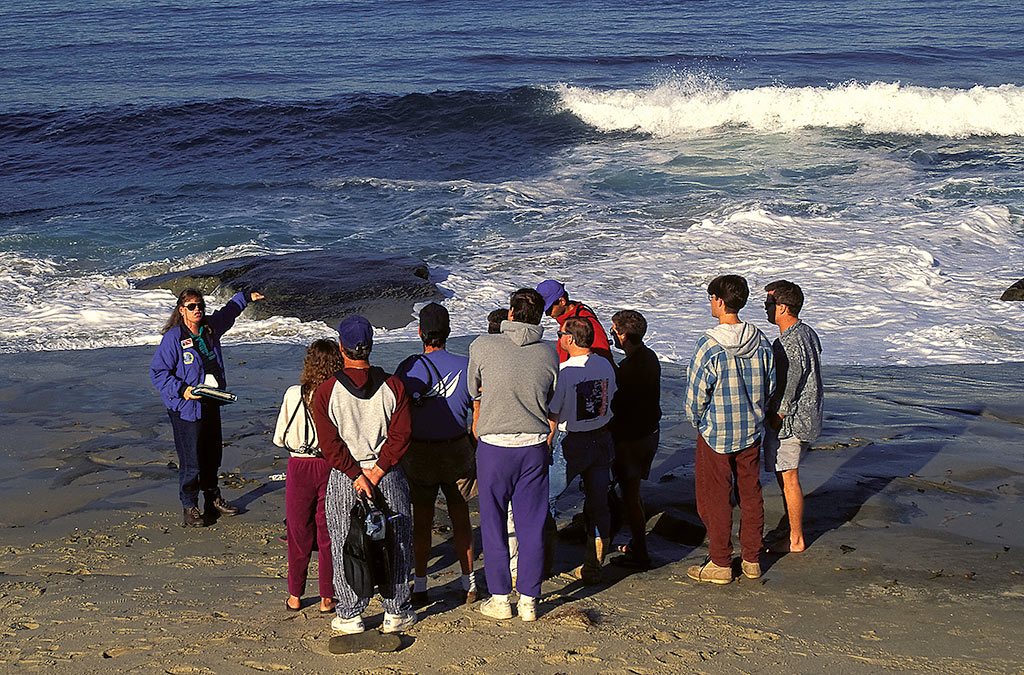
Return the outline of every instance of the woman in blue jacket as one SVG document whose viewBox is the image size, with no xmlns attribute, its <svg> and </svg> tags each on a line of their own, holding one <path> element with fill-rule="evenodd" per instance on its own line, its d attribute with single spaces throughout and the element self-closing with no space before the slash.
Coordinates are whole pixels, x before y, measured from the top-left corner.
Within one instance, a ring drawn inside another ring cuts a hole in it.
<svg viewBox="0 0 1024 675">
<path fill-rule="evenodd" d="M 237 293 L 220 309 L 209 315 L 205 314 L 205 302 L 199 289 L 187 288 L 179 294 L 174 311 L 162 330 L 163 337 L 151 363 L 151 380 L 161 396 L 170 417 L 179 464 L 179 494 L 184 510 L 183 525 L 187 527 L 203 527 L 209 523 L 198 507 L 199 490 L 204 493 L 206 516 L 215 517 L 219 514 L 234 515 L 240 511 L 221 497 L 217 482 L 222 453 L 222 442 L 219 404 L 192 393 L 193 387 L 204 384 L 220 388 L 227 387 L 220 338 L 229 329 L 249 302 L 264 299 L 260 293 Z"/>
</svg>

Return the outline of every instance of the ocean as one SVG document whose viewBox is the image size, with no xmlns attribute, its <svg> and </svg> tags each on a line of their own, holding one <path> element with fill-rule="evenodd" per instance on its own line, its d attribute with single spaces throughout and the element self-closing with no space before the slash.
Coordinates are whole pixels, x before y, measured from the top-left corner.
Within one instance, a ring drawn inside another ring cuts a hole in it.
<svg viewBox="0 0 1024 675">
<path fill-rule="evenodd" d="M 487 312 L 506 303 L 509 291 L 554 276 L 606 320 L 619 308 L 638 308 L 650 320 L 649 343 L 667 360 L 686 361 L 700 332 L 711 324 L 705 286 L 718 273 L 742 273 L 753 290 L 745 316 L 774 335 L 761 310 L 763 284 L 782 277 L 798 282 L 807 296 L 803 317 L 819 331 L 830 364 L 913 365 L 1024 360 L 1024 305 L 997 300 L 1004 289 L 1024 276 L 1024 10 L 1019 1 L 849 1 L 566 3 L 535 0 L 502 7 L 455 1 L 95 1 L 4 3 L 0 8 L 0 335 L 2 353 L 154 344 L 174 302 L 171 292 L 135 290 L 131 280 L 238 256 L 312 250 L 409 256 L 425 261 L 446 299 L 457 336 L 483 332 Z M 304 343 L 333 332 L 323 321 L 242 318 L 225 341 Z M 380 341 L 416 337 L 411 326 L 378 333 Z"/>
</svg>

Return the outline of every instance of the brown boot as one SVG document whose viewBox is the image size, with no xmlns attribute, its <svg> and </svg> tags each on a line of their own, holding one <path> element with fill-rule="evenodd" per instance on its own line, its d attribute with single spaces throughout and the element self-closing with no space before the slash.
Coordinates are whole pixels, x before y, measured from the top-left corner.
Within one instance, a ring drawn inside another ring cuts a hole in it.
<svg viewBox="0 0 1024 675">
<path fill-rule="evenodd" d="M 583 565 L 574 570 L 574 576 L 579 579 L 585 584 L 591 585 L 600 583 L 602 579 L 602 567 L 606 552 L 608 548 L 608 540 L 600 538 L 587 539 L 587 548 Z"/>
</svg>

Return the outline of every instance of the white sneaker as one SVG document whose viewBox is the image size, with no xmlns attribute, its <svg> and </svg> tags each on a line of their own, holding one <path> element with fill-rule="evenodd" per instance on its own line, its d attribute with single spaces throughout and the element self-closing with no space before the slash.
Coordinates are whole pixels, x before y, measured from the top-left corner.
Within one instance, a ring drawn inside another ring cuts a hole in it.
<svg viewBox="0 0 1024 675">
<path fill-rule="evenodd" d="M 536 599 L 523 596 L 520 596 L 517 605 L 517 611 L 521 619 L 528 622 L 536 621 Z"/>
<path fill-rule="evenodd" d="M 507 598 L 504 600 L 491 596 L 480 605 L 480 612 L 486 616 L 496 619 L 509 619 L 513 616 L 511 606 Z"/>
<path fill-rule="evenodd" d="M 365 629 L 362 617 L 358 615 L 354 617 L 346 619 L 336 616 L 331 622 L 331 628 L 334 632 L 344 634 L 356 634 L 364 632 Z"/>
<path fill-rule="evenodd" d="M 380 629 L 381 633 L 398 633 L 402 632 L 416 624 L 417 620 L 417 615 L 413 610 L 409 612 L 397 615 L 393 614 L 385 613 L 383 623 Z"/>
</svg>

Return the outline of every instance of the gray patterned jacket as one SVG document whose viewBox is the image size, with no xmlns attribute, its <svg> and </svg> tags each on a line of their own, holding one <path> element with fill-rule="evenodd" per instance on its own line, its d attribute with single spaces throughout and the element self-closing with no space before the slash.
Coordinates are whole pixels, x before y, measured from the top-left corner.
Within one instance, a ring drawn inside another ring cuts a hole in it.
<svg viewBox="0 0 1024 675">
<path fill-rule="evenodd" d="M 823 389 L 820 367 L 821 343 L 815 331 L 800 320 L 785 331 L 773 343 L 777 373 L 777 386 L 768 410 L 784 416 L 779 434 L 780 439 L 795 436 L 805 442 L 812 442 L 820 435 L 823 416 Z"/>
</svg>

